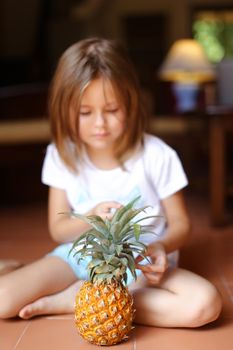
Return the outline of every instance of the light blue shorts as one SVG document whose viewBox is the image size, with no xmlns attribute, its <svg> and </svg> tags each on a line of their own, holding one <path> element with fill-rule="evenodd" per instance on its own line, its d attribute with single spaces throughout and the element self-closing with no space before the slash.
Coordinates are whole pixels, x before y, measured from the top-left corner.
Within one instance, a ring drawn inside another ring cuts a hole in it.
<svg viewBox="0 0 233 350">
<path fill-rule="evenodd" d="M 79 258 L 78 254 L 74 257 L 72 251 L 69 255 L 70 248 L 71 249 L 73 244 L 71 243 L 66 243 L 61 245 L 60 245 L 47 255 L 50 256 L 55 256 L 60 258 L 68 264 L 72 269 L 79 280 L 87 280 L 89 279 L 88 272 L 88 267 L 87 269 L 88 264 L 91 260 L 91 257 L 87 257 L 83 259 L 78 262 L 78 258 Z M 178 252 L 174 252 L 168 255 L 169 264 L 169 267 L 173 268 L 177 266 L 178 260 Z M 131 284 L 134 280 L 134 279 L 129 269 L 127 269 L 127 285 Z M 141 275 L 141 270 L 137 269 L 136 271 L 137 277 Z M 148 263 L 146 259 L 139 263 L 142 264 L 146 264 Z"/>
</svg>

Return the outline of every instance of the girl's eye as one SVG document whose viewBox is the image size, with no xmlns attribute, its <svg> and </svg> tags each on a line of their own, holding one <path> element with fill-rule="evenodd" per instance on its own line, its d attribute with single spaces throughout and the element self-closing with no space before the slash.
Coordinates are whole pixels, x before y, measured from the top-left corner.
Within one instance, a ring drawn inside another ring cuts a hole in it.
<svg viewBox="0 0 233 350">
<path fill-rule="evenodd" d="M 89 111 L 80 111 L 80 116 L 87 116 L 91 114 L 91 112 Z"/>
<path fill-rule="evenodd" d="M 113 108 L 115 109 L 109 109 L 105 111 L 108 113 L 112 113 L 113 114 L 118 112 L 118 108 Z"/>
</svg>

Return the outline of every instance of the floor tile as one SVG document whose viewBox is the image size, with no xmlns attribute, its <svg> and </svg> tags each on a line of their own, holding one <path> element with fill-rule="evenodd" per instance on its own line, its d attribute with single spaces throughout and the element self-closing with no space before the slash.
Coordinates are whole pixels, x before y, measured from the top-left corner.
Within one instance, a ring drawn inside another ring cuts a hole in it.
<svg viewBox="0 0 233 350">
<path fill-rule="evenodd" d="M 163 350 L 232 350 L 233 346 L 233 337 L 232 333 L 233 321 L 225 326 L 217 327 L 210 326 L 205 328 L 188 330 L 189 329 L 167 329 L 159 328 L 155 329 L 147 327 L 140 327 L 136 328 L 136 350 L 143 350 L 147 349 L 150 350 L 154 349 Z"/>
<path fill-rule="evenodd" d="M 10 320 L 4 321 L 6 320 L 0 320 L 0 349 L 3 350 L 14 350 L 17 344 L 26 331 L 29 325 L 29 321 L 17 320 L 19 319 L 15 320 Z"/>
<path fill-rule="evenodd" d="M 1 259 L 14 259 L 22 261 L 24 263 L 28 263 L 35 260 L 40 258 L 46 254 L 50 251 L 55 247 L 55 243 L 54 242 L 33 240 L 33 241 L 29 239 L 27 240 L 17 241 L 15 242 L 1 241 L 0 252 Z"/>
<path fill-rule="evenodd" d="M 67 349 L 72 350 L 92 350 L 97 349 L 97 346 L 91 344 L 82 339 L 77 332 L 74 325 L 74 320 L 67 318 L 66 319 L 58 318 L 50 319 L 52 318 L 38 318 L 33 320 L 21 340 L 18 344 L 15 350 L 49 350 L 63 350 Z M 118 345 L 117 349 L 122 350 L 132 350 L 133 346 L 132 339 L 126 342 Z M 110 350 L 112 349 L 116 350 L 116 347 L 117 346 L 112 346 L 107 348 Z"/>
</svg>

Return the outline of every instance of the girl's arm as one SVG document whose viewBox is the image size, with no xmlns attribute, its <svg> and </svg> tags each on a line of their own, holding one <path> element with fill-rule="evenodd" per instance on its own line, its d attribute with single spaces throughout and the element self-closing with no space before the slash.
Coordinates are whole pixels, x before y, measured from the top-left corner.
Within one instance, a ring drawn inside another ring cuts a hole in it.
<svg viewBox="0 0 233 350">
<path fill-rule="evenodd" d="M 167 220 L 167 229 L 166 233 L 160 241 L 164 246 L 167 254 L 177 249 L 181 248 L 188 238 L 191 231 L 191 226 L 184 199 L 183 193 L 184 192 L 180 191 L 176 193 L 161 201 L 164 209 Z"/>
<path fill-rule="evenodd" d="M 167 219 L 167 229 L 166 233 L 160 240 L 153 243 L 148 246 L 146 254 L 151 258 L 152 264 L 140 265 L 141 257 L 136 258 L 136 262 L 139 263 L 138 266 L 143 272 L 149 283 L 153 285 L 158 285 L 162 279 L 164 274 L 168 267 L 167 254 L 178 249 L 183 246 L 189 235 L 190 231 L 190 223 L 186 208 L 184 201 L 183 195 L 181 191 L 163 200 L 162 204 L 164 208 Z"/>
<path fill-rule="evenodd" d="M 72 217 L 69 215 L 63 215 L 58 213 L 71 213 L 71 208 L 68 202 L 67 197 L 65 191 L 57 188 L 50 187 L 49 191 L 48 212 L 48 216 L 49 230 L 52 237 L 55 241 L 60 242 L 69 242 L 75 240 L 77 237 L 90 228 L 88 224 L 81 220 L 77 218 Z M 104 218 L 110 219 L 112 215 L 110 211 L 113 208 L 117 208 L 121 206 L 119 203 L 112 201 L 100 203 L 84 215 L 98 215 Z"/>
</svg>

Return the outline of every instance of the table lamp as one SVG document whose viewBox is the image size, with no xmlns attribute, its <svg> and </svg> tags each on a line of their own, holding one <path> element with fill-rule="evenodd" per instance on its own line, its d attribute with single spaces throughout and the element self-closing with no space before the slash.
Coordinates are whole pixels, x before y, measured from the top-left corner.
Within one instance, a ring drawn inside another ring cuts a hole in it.
<svg viewBox="0 0 233 350">
<path fill-rule="evenodd" d="M 174 43 L 168 53 L 159 71 L 159 76 L 161 80 L 173 82 L 172 87 L 176 100 L 178 112 L 190 112 L 195 110 L 197 106 L 197 94 L 201 84 L 209 81 L 213 81 L 215 77 L 215 72 L 214 68 L 208 60 L 201 45 L 195 39 L 181 39 Z"/>
</svg>

